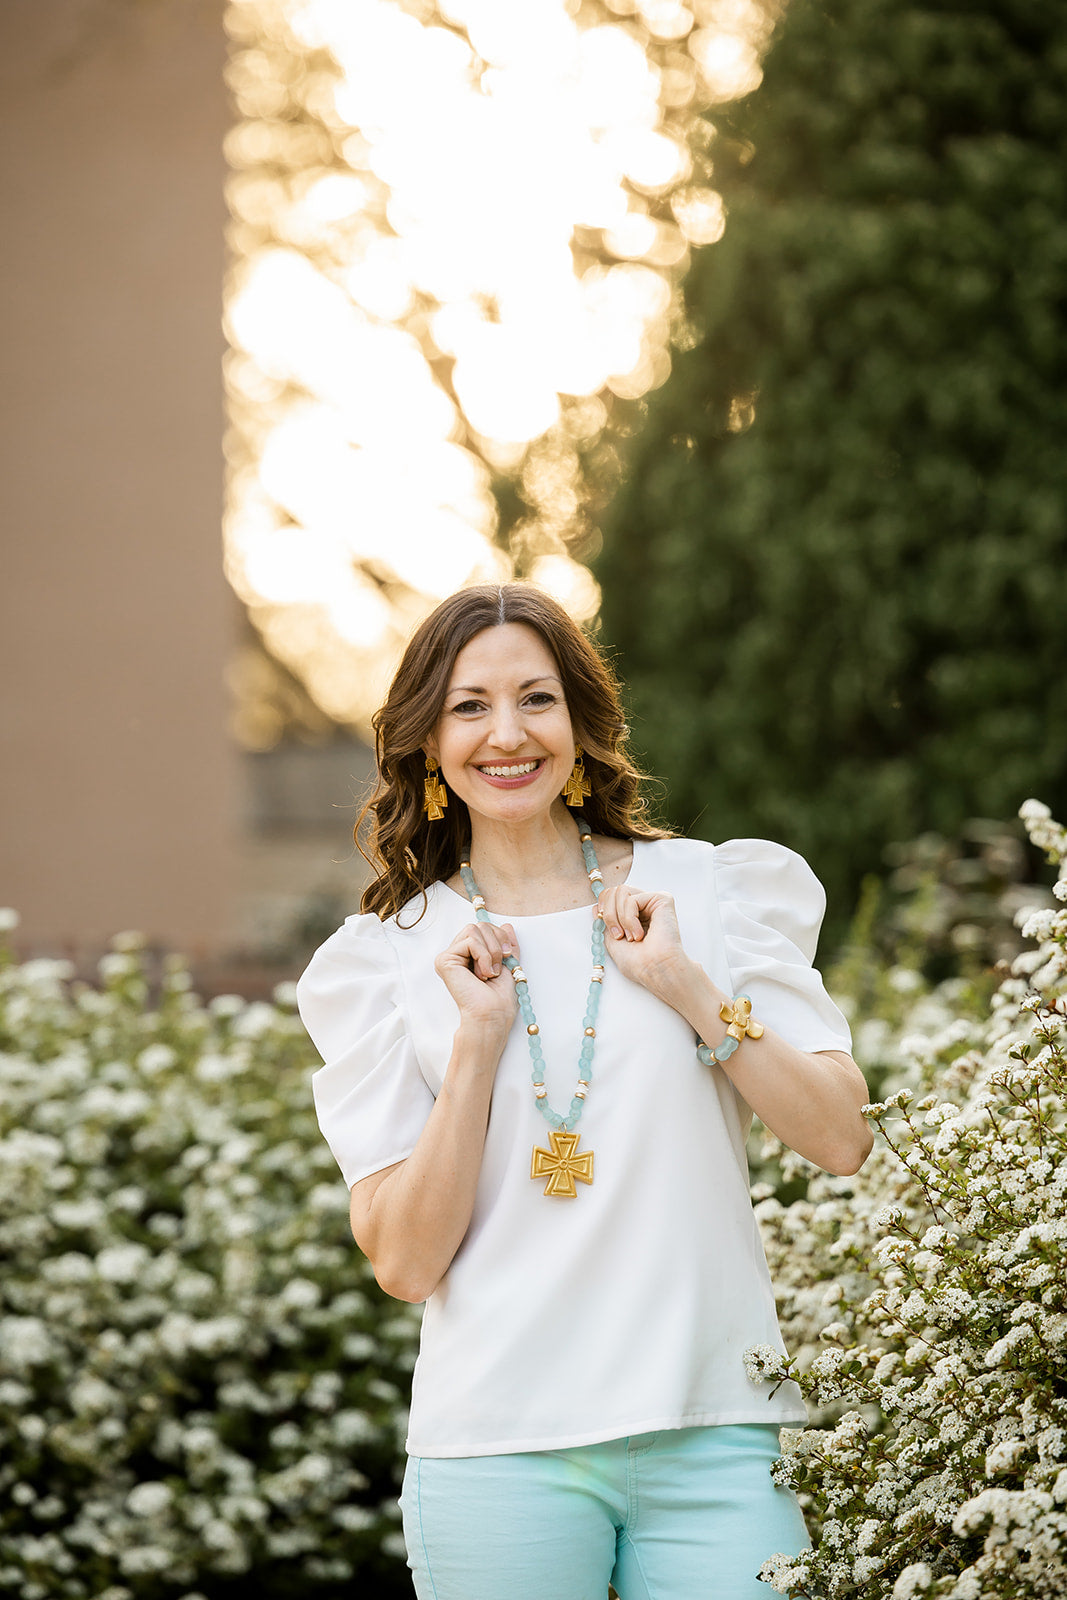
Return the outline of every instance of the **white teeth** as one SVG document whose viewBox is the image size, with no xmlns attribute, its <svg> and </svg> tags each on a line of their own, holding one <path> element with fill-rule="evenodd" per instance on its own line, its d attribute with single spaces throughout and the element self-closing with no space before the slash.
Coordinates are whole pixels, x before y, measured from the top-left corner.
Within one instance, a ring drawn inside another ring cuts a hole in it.
<svg viewBox="0 0 1067 1600">
<path fill-rule="evenodd" d="M 535 770 L 539 764 L 536 760 L 516 765 L 504 766 L 483 766 L 479 769 L 488 775 L 507 778 L 524 775 Z"/>
</svg>

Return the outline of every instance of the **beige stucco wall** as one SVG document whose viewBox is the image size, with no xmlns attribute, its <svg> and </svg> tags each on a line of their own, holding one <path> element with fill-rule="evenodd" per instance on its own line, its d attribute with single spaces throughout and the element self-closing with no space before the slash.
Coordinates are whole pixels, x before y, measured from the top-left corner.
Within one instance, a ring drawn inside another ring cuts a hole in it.
<svg viewBox="0 0 1067 1600">
<path fill-rule="evenodd" d="M 221 578 L 222 429 L 220 308 L 224 225 L 222 140 L 228 122 L 220 0 L 6 0 L 0 9 L 0 216 L 3 226 L 0 487 L 0 902 L 20 909 L 26 945 L 91 947 L 117 930 L 135 927 L 168 943 L 208 951 L 226 942 L 232 922 L 235 757 L 227 736 L 223 675 L 234 605 Z"/>
</svg>

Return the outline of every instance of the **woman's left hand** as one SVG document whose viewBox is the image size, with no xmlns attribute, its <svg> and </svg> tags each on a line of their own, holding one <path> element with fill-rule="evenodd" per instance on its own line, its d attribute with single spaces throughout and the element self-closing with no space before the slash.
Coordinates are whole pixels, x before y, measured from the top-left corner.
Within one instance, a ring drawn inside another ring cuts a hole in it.
<svg viewBox="0 0 1067 1600">
<path fill-rule="evenodd" d="M 603 890 L 598 899 L 598 909 L 606 925 L 605 947 L 619 970 L 627 977 L 653 992 L 670 987 L 689 962 L 681 940 L 673 898 L 665 893 L 644 891 L 625 884 Z"/>
<path fill-rule="evenodd" d="M 873 1139 L 859 1109 L 869 1096 L 861 1072 L 848 1055 L 838 1051 L 804 1052 L 790 1045 L 766 1025 L 757 1045 L 747 1040 L 720 1067 L 743 1099 L 770 1130 L 800 1154 L 835 1174 L 855 1174 L 869 1152 Z M 673 899 L 665 894 L 642 891 L 625 884 L 602 891 L 597 904 L 606 924 L 605 948 L 621 972 L 670 1006 L 690 1023 L 697 1037 L 715 1043 L 724 1037 L 720 1005 L 727 997 L 686 953 L 681 939 Z"/>
</svg>

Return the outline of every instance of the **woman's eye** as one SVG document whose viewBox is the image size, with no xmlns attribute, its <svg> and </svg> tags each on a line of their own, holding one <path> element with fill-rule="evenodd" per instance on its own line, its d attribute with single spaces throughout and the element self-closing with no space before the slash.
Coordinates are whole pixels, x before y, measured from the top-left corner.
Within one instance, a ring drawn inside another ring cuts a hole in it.
<svg viewBox="0 0 1067 1600">
<path fill-rule="evenodd" d="M 524 698 L 523 704 L 531 709 L 545 709 L 556 704 L 558 697 L 549 691 L 535 691 Z M 467 716 L 478 715 L 486 710 L 485 703 L 474 699 L 470 699 L 457 703 L 450 708 L 452 714 Z"/>
</svg>

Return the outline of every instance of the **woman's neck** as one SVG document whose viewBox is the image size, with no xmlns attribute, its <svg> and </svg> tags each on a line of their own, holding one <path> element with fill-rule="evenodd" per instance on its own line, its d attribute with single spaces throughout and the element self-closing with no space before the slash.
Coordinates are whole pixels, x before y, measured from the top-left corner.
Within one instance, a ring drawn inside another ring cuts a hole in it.
<svg viewBox="0 0 1067 1600">
<path fill-rule="evenodd" d="M 473 816 L 470 858 L 473 874 L 490 911 L 536 914 L 582 904 L 591 896 L 573 814 L 560 807 L 516 826 Z"/>
</svg>

